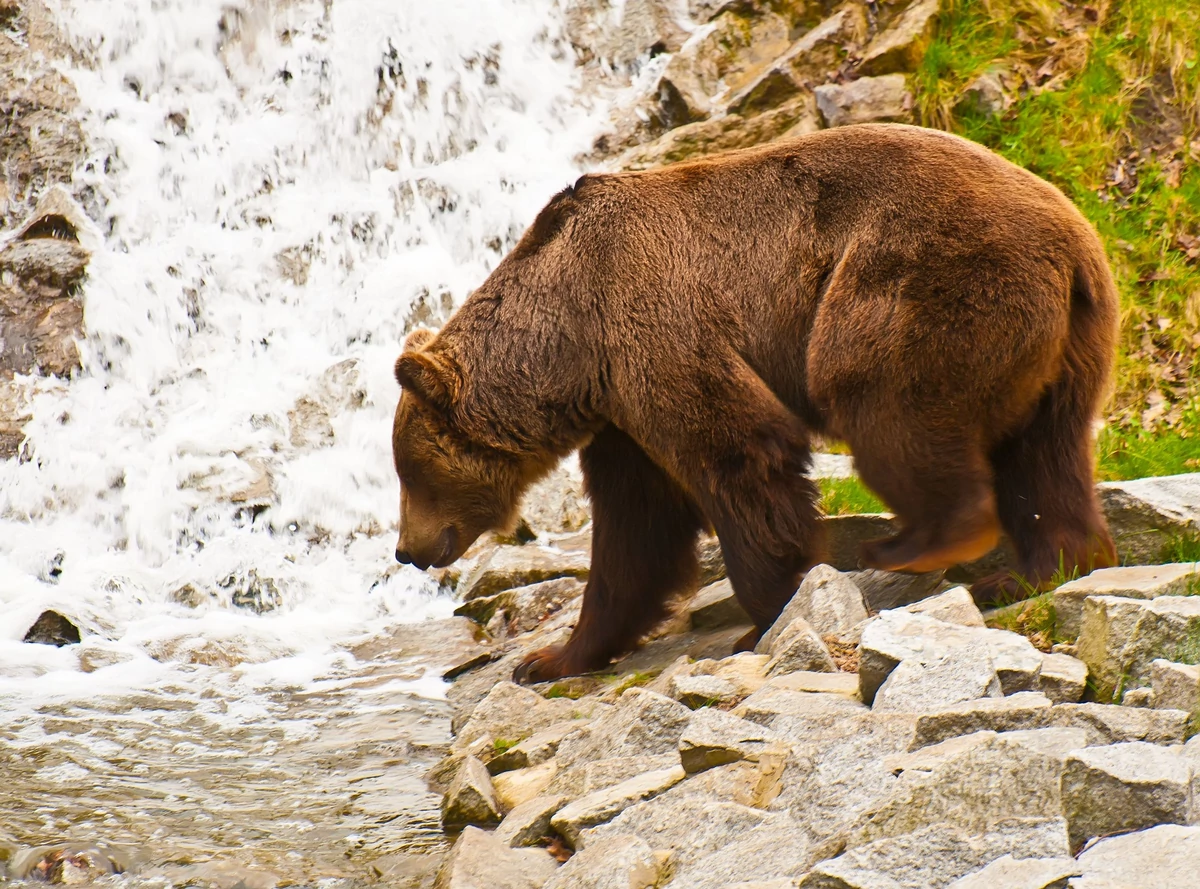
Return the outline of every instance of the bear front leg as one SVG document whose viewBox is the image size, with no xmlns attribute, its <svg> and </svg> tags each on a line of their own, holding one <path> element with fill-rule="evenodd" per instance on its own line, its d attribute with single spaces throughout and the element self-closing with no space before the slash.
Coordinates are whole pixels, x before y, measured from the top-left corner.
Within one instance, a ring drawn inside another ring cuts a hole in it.
<svg viewBox="0 0 1200 889">
<path fill-rule="evenodd" d="M 604 668 L 614 657 L 634 649 L 640 638 L 666 616 L 666 604 L 670 597 L 694 584 L 698 568 L 694 542 L 705 521 L 693 501 L 630 437 L 610 423 L 580 453 L 585 484 L 592 506 L 592 559 L 589 577 L 583 596 L 580 617 L 567 644 L 534 651 L 514 670 L 514 680 L 521 683 L 539 682 Z"/>
</svg>

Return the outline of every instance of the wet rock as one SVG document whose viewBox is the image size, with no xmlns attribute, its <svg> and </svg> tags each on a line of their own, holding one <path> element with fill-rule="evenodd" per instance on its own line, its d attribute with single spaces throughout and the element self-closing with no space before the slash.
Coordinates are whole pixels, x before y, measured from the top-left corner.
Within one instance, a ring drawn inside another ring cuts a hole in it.
<svg viewBox="0 0 1200 889">
<path fill-rule="evenodd" d="M 746 147 L 816 131 L 820 126 L 815 100 L 812 95 L 802 95 L 776 109 L 749 117 L 733 114 L 720 115 L 673 128 L 653 141 L 630 149 L 617 159 L 616 167 L 626 170 L 643 170 L 723 151 Z"/>
<path fill-rule="evenodd" d="M 866 626 L 862 636 L 859 674 L 862 699 L 866 702 L 873 701 L 876 691 L 897 664 L 908 658 L 938 656 L 955 647 L 966 646 L 986 651 L 992 659 L 1005 694 L 1035 687 L 1043 656 L 1025 637 L 1004 631 L 954 625 L 920 614 L 893 610 L 883 612 Z"/>
<path fill-rule="evenodd" d="M 963 647 L 956 647 L 938 655 L 905 659 L 891 673 L 877 692 L 873 706 L 878 711 L 928 712 L 938 710 L 946 706 L 986 698 L 1002 698 L 1000 682 L 993 663 L 984 650 Z"/>
<path fill-rule="evenodd" d="M 739 697 L 738 691 L 733 684 L 723 679 L 709 675 L 678 676 L 672 683 L 672 697 L 691 709 L 710 707 L 732 702 Z"/>
<path fill-rule="evenodd" d="M 1068 878 L 1083 874 L 1082 866 L 1072 858 L 1016 858 L 1006 854 L 985 867 L 950 884 L 947 889 L 1014 889 L 1066 889 Z"/>
<path fill-rule="evenodd" d="M 904 74 L 888 74 L 880 77 L 865 77 L 846 84 L 825 84 L 816 87 L 814 91 L 818 108 L 827 125 L 833 127 L 861 123 L 886 121 L 897 122 L 911 122 L 912 94 L 908 91 Z"/>
<path fill-rule="evenodd" d="M 1184 595 L 1194 589 L 1200 589 L 1200 574 L 1194 563 L 1146 565 L 1102 569 L 1058 587 L 1054 592 L 1054 604 L 1058 629 L 1065 637 L 1073 639 L 1079 635 L 1082 625 L 1084 602 L 1089 596 L 1112 596 L 1131 599 L 1153 599 L 1161 596 Z"/>
<path fill-rule="evenodd" d="M 689 603 L 686 609 L 690 620 L 690 626 L 695 629 L 707 629 L 752 624 L 752 620 L 738 601 L 728 580 L 722 580 L 702 588 Z"/>
<path fill-rule="evenodd" d="M 680 739 L 679 748 L 681 764 L 687 773 L 691 774 L 742 760 L 757 762 L 763 754 L 772 751 L 780 756 L 786 756 L 786 741 L 760 725 L 719 710 L 703 709 L 696 711 Z"/>
<path fill-rule="evenodd" d="M 731 113 L 745 114 L 772 108 L 810 89 L 813 84 L 825 82 L 836 72 L 850 51 L 860 44 L 868 31 L 864 8 L 855 4 L 848 4 L 812 28 L 779 57 L 759 68 L 742 87 L 729 97 L 727 107 Z M 814 465 L 814 475 L 819 475 L 818 466 Z M 824 458 L 834 455 L 816 455 Z"/>
<path fill-rule="evenodd" d="M 1088 746 L 1106 745 L 1134 741 L 1144 741 L 1154 744 L 1169 744 L 1182 743 L 1186 736 L 1188 714 L 1178 710 L 1153 710 L 1089 703 L 1077 704 L 1060 704 L 1053 707 L 1047 719 L 1047 725 L 1081 728 L 1088 733 Z"/>
<path fill-rule="evenodd" d="M 527 802 L 542 795 L 551 785 L 558 771 L 558 763 L 554 758 L 537 765 L 522 769 L 509 771 L 496 775 L 491 782 L 501 809 L 505 811 L 512 811 Z"/>
<path fill-rule="evenodd" d="M 543 889 L 654 889 L 659 879 L 659 861 L 650 846 L 641 838 L 631 835 L 614 835 L 596 843 L 574 856 L 552 877 Z"/>
<path fill-rule="evenodd" d="M 769 650 L 771 659 L 767 665 L 767 676 L 774 676 L 798 671 L 815 672 L 836 672 L 837 668 L 827 648 L 817 633 L 803 617 L 795 617 L 773 641 Z"/>
<path fill-rule="evenodd" d="M 595 59 L 622 70 L 634 70 L 644 58 L 660 53 L 678 51 L 688 37 L 689 25 L 677 3 L 667 0 L 627 0 L 623 3 L 612 0 L 573 0 L 565 7 L 566 34 L 585 60 Z"/>
<path fill-rule="evenodd" d="M 1051 701 L 1039 693 L 1024 692 L 1001 698 L 987 698 L 965 703 L 949 705 L 938 710 L 920 715 L 917 720 L 910 749 L 914 750 L 952 738 L 984 730 L 1000 732 L 1044 727 L 1051 718 Z"/>
<path fill-rule="evenodd" d="M 54 610 L 48 610 L 41 613 L 23 637 L 22 641 L 26 643 L 45 644 L 60 647 L 81 642 L 81 636 L 79 628 L 68 618 Z"/>
<path fill-rule="evenodd" d="M 1200 472 L 1178 475 L 1099 484 L 1097 490 L 1119 555 L 1125 563 L 1150 564 L 1163 560 L 1164 549 L 1181 536 L 1200 534 Z"/>
<path fill-rule="evenodd" d="M 1082 730 L 1057 728 L 994 734 L 987 732 L 946 742 L 940 756 L 930 756 L 924 764 L 915 756 L 889 794 L 864 812 L 857 827 L 850 832 L 847 842 L 852 847 L 892 837 L 904 836 L 938 824 L 950 825 L 969 834 L 989 833 L 1006 820 L 1033 817 L 1052 819 L 1062 816 L 1063 807 L 1061 784 L 1069 759 L 1085 738 Z M 929 771 L 911 767 L 925 765 Z M 896 757 L 888 762 L 896 767 Z"/>
<path fill-rule="evenodd" d="M 747 16 L 732 10 L 719 14 L 706 29 L 697 32 L 667 64 L 657 88 L 663 118 L 685 123 L 704 119 L 714 112 L 724 109 L 730 96 L 734 96 L 753 81 L 759 69 L 784 53 L 790 45 L 788 23 L 780 16 L 770 12 Z"/>
<path fill-rule="evenodd" d="M 510 848 L 490 834 L 476 827 L 467 827 L 461 834 L 440 868 L 434 885 L 435 889 L 540 889 L 556 870 L 553 859 L 543 850 L 523 850 Z"/>
<path fill-rule="evenodd" d="M 555 814 L 551 820 L 551 826 L 573 846 L 584 829 L 607 822 L 626 809 L 635 804 L 658 795 L 686 778 L 684 768 L 677 766 L 645 773 L 586 795 L 570 803 Z"/>
<path fill-rule="evenodd" d="M 583 553 L 558 551 L 550 548 L 528 545 L 526 546 L 498 546 L 491 555 L 462 578 L 456 590 L 464 601 L 493 595 L 500 592 L 563 577 L 586 579 L 589 568 L 589 559 Z"/>
<path fill-rule="evenodd" d="M 531 528 L 540 533 L 560 534 L 578 531 L 586 526 L 591 519 L 589 503 L 583 488 L 582 474 L 573 460 L 558 466 L 545 478 L 534 484 L 524 496 L 519 512 Z"/>
<path fill-rule="evenodd" d="M 289 434 L 289 441 L 292 446 L 299 449 L 313 449 L 333 445 L 335 435 L 329 412 L 315 400 L 307 397 L 300 397 L 288 412 Z"/>
<path fill-rule="evenodd" d="M 902 14 L 870 42 L 857 66 L 857 71 L 864 75 L 884 75 L 899 72 L 911 72 L 919 67 L 932 36 L 941 0 L 918 0 L 905 9 Z"/>
<path fill-rule="evenodd" d="M 468 617 L 486 627 L 498 614 L 507 632 L 514 635 L 529 632 L 537 628 L 545 621 L 559 614 L 581 598 L 585 585 L 573 577 L 564 577 L 503 591 L 494 595 L 470 599 L 454 610 L 455 615 Z"/>
<path fill-rule="evenodd" d="M 850 578 L 828 565 L 820 564 L 811 569 L 775 622 L 762 636 L 755 648 L 758 653 L 771 652 L 774 641 L 798 618 L 803 618 L 819 636 L 835 635 L 848 631 L 868 617 L 861 592 Z"/>
<path fill-rule="evenodd" d="M 283 595 L 279 584 L 274 578 L 267 576 L 260 576 L 256 569 L 251 568 L 245 574 L 233 573 L 218 581 L 218 587 L 226 591 L 232 606 L 245 609 L 261 614 L 276 610 L 283 602 Z"/>
<path fill-rule="evenodd" d="M 76 844 L 58 844 L 36 847 L 14 856 L 9 866 L 7 875 L 17 879 L 54 884 L 93 885 L 99 882 L 111 882 L 107 878 L 124 873 L 128 865 L 123 856 L 105 846 L 91 846 Z"/>
<path fill-rule="evenodd" d="M 904 606 L 901 610 L 913 614 L 921 614 L 947 623 L 970 627 L 982 628 L 986 626 L 983 616 L 966 587 L 958 586 L 941 593 Z"/>
<path fill-rule="evenodd" d="M 1151 680 L 1153 692 L 1153 707 L 1160 709 L 1169 709 L 1183 711 L 1189 714 L 1193 721 L 1200 719 L 1200 667 L 1158 659 L 1151 662 Z"/>
<path fill-rule="evenodd" d="M 960 115 L 974 115 L 984 117 L 999 117 L 1007 108 L 1011 101 L 1005 90 L 1004 85 L 999 73 L 994 71 L 985 71 L 966 85 L 954 107 L 955 112 Z"/>
<path fill-rule="evenodd" d="M 1085 600 L 1083 622 L 1077 647 L 1078 657 L 1087 664 L 1098 697 L 1121 696 L 1127 689 L 1146 686 L 1150 683 L 1151 664 L 1155 659 L 1182 660 L 1200 660 L 1200 596 L 1165 596 L 1148 600 L 1093 595 Z"/>
<path fill-rule="evenodd" d="M 487 656 L 491 650 L 485 636 L 472 621 L 461 617 L 454 617 L 445 619 L 422 621 L 397 626 L 387 633 L 356 646 L 351 651 L 359 661 L 393 662 L 418 658 L 435 669 L 449 672 Z"/>
<path fill-rule="evenodd" d="M 1063 809 L 1068 821 L 1072 849 L 1078 849 L 1090 838 L 1143 829 L 1164 823 L 1187 823 L 1191 774 L 1188 761 L 1174 748 L 1165 748 L 1141 741 L 1074 751 L 1068 759 L 1062 781 Z"/>
<path fill-rule="evenodd" d="M 942 583 L 945 572 L 939 571 L 922 574 L 908 574 L 875 570 L 850 570 L 844 563 L 838 565 L 860 589 L 869 611 L 876 612 L 896 608 L 925 599 L 934 593 Z M 855 561 L 851 563 L 851 568 L 858 563 L 855 555 Z"/>
<path fill-rule="evenodd" d="M 1061 819 L 1027 819 L 1007 823 L 986 834 L 972 836 L 947 825 L 936 825 L 904 836 L 885 839 L 849 851 L 840 856 L 820 863 L 797 884 L 804 889 L 892 889 L 896 887 L 942 887 L 1004 855 L 1021 855 L 1031 857 L 1068 857 L 1065 826 Z"/>
<path fill-rule="evenodd" d="M 506 815 L 494 834 L 497 839 L 511 847 L 525 847 L 538 845 L 542 839 L 551 834 L 551 817 L 567 803 L 566 797 L 560 796 L 539 796 L 528 800 L 515 807 Z"/>
<path fill-rule="evenodd" d="M 1089 668 L 1082 661 L 1065 654 L 1047 654 L 1043 656 L 1042 667 L 1038 677 L 1038 690 L 1055 703 L 1073 703 L 1081 700 L 1086 689 Z"/>
<path fill-rule="evenodd" d="M 1082 878 L 1070 881 L 1072 889 L 1122 889 L 1126 887 L 1153 887 L 1157 889 L 1188 889 L 1195 885 L 1196 874 L 1200 868 L 1200 826 L 1161 825 L 1146 830 L 1101 840 L 1079 855 L 1078 862 L 1084 873 Z"/>
<path fill-rule="evenodd" d="M 501 820 L 500 806 L 487 770 L 479 759 L 468 755 L 461 764 L 443 799 L 441 809 L 441 819 L 444 829 L 453 831 L 468 825 L 497 825 Z"/>
</svg>

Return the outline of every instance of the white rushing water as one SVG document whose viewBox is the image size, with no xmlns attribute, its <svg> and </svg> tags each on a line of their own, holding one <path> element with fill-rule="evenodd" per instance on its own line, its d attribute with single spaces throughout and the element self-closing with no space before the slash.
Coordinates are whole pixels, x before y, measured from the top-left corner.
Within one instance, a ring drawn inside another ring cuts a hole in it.
<svg viewBox="0 0 1200 889">
<path fill-rule="evenodd" d="M 397 488 L 390 460 L 390 419 L 398 391 L 390 372 L 409 317 L 439 317 L 486 277 L 549 196 L 579 175 L 576 160 L 606 120 L 605 108 L 585 103 L 556 0 L 59 0 L 50 3 L 77 58 L 62 70 L 76 86 L 91 156 L 76 176 L 100 238 L 84 290 L 86 336 L 79 378 L 39 396 L 22 461 L 0 462 L 0 702 L 9 715 L 167 686 L 191 693 L 217 684 L 248 701 L 224 714 L 233 721 L 253 715 L 255 693 L 304 687 L 346 665 L 345 644 L 396 624 L 450 613 L 421 572 L 392 565 Z M 36 615 L 54 607 L 83 624 L 84 644 L 60 648 L 20 643 Z M 330 409 L 331 443 L 292 429 L 289 413 L 302 397 Z M 263 614 L 230 603 L 251 570 L 279 591 L 280 606 Z M 185 583 L 199 591 L 199 608 L 175 601 Z M 426 676 L 411 688 L 436 696 L 441 682 Z M 269 509 L 260 510 L 264 470 L 270 474 Z M 101 669 L 83 672 L 80 658 L 90 652 Z"/>
</svg>

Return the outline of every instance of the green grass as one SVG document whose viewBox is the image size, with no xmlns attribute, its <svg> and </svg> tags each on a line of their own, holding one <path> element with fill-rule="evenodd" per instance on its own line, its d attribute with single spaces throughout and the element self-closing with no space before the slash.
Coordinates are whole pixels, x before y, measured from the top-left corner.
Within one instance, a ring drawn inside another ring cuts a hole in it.
<svg viewBox="0 0 1200 889">
<path fill-rule="evenodd" d="M 1106 247 L 1122 296 L 1122 327 L 1114 395 L 1108 407 L 1111 426 L 1100 447 L 1101 476 L 1114 478 L 1197 470 L 1187 464 L 1200 450 L 1200 261 L 1187 255 L 1186 245 L 1200 230 L 1200 3 L 1156 0 L 1070 5 L 1040 0 L 948 0 L 939 19 L 937 33 L 916 76 L 918 117 L 922 123 L 953 131 L 982 143 L 1060 187 L 1097 228 Z M 1002 114 L 990 117 L 959 104 L 965 86 L 985 72 L 999 72 L 1012 101 Z"/>
<path fill-rule="evenodd" d="M 819 480 L 821 495 L 820 505 L 825 515 L 836 515 L 889 512 L 887 508 L 857 476 L 847 478 L 835 479 L 824 478 Z"/>
</svg>

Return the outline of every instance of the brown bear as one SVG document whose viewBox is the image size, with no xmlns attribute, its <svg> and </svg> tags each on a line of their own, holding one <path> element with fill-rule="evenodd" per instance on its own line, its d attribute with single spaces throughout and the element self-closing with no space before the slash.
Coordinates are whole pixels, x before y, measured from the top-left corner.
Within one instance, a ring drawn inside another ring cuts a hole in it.
<svg viewBox="0 0 1200 889">
<path fill-rule="evenodd" d="M 666 601 L 695 582 L 697 534 L 708 526 L 719 538 L 732 588 L 757 627 L 742 643 L 748 647 L 770 626 L 823 548 L 817 485 L 807 476 L 814 434 L 848 442 L 862 478 L 898 516 L 900 532 L 864 547 L 864 566 L 922 573 L 980 557 L 1006 532 L 1018 553 L 1020 578 L 998 574 L 972 587 L 981 603 L 1046 584 L 1057 571 L 1084 572 L 1115 563 L 1114 548 L 1093 489 L 1093 420 L 1106 391 L 1117 335 L 1118 298 L 1097 233 L 1057 189 L 978 145 L 941 132 L 899 124 L 844 127 L 649 171 L 584 176 L 551 200 L 508 256 L 441 329 L 410 334 L 394 369 L 402 390 L 392 440 L 402 498 L 397 559 L 423 567 L 452 563 L 483 531 L 506 526 L 528 486 L 577 448 L 593 512 L 592 566 L 578 622 L 567 645 L 534 652 L 516 671 L 517 680 L 538 681 L 599 668 L 630 649 L 664 614 Z"/>
</svg>

